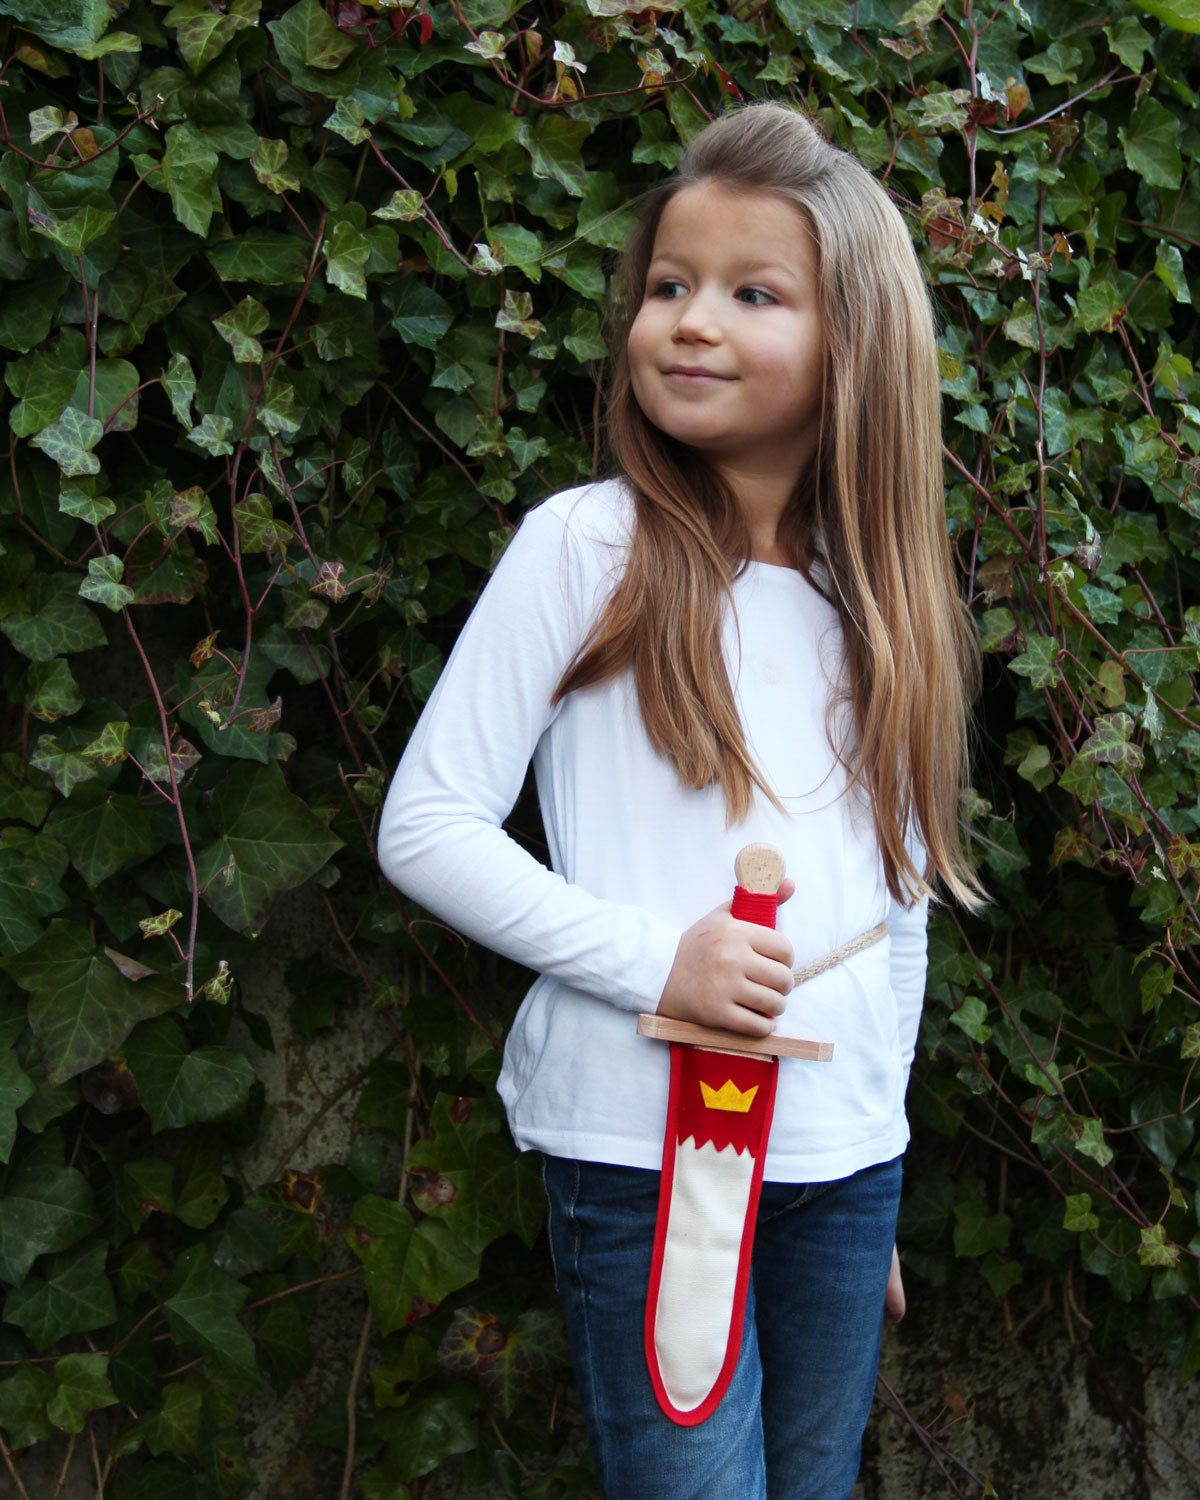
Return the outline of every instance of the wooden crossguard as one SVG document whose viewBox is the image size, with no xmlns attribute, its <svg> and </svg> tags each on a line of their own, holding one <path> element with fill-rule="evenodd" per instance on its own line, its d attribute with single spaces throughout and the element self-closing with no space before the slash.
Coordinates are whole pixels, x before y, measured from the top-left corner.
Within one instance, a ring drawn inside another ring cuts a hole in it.
<svg viewBox="0 0 1200 1500">
<path fill-rule="evenodd" d="M 645 1319 L 645 1350 L 649 1374 L 660 1407 L 673 1422 L 691 1426 L 704 1421 L 717 1407 L 734 1373 L 740 1348 L 755 1223 L 781 1055 L 820 1063 L 832 1060 L 833 1043 L 776 1036 L 758 1038 L 645 1013 L 638 1020 L 638 1033 L 671 1043 L 671 1076 L 656 1232 Z M 731 908 L 734 917 L 774 926 L 774 904 L 761 899 L 776 895 L 784 877 L 783 854 L 768 843 L 744 847 L 735 864 L 738 885 Z"/>
</svg>

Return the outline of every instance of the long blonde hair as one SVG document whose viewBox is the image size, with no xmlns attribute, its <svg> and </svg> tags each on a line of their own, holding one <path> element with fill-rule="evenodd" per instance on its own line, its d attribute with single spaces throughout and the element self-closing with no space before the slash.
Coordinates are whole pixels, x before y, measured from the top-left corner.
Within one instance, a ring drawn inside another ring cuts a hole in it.
<svg viewBox="0 0 1200 1500">
<path fill-rule="evenodd" d="M 824 388 L 817 455 L 783 516 L 779 540 L 793 564 L 815 582 L 821 577 L 842 621 L 846 655 L 844 695 L 853 712 L 854 742 L 833 744 L 855 784 L 867 792 L 889 891 L 903 901 L 924 893 L 935 881 L 968 906 L 978 905 L 980 888 L 963 853 L 958 806 L 967 764 L 967 712 L 978 674 L 976 638 L 955 588 L 944 521 L 938 372 L 932 314 L 917 260 L 901 216 L 880 185 L 855 158 L 830 144 L 803 113 L 779 104 L 757 104 L 726 113 L 691 141 L 674 176 L 651 196 L 626 247 L 617 284 L 621 329 L 609 411 L 609 443 L 633 493 L 637 517 L 627 567 L 604 612 L 558 684 L 555 699 L 633 668 L 648 739 L 692 788 L 721 784 L 732 821 L 745 819 L 756 787 L 780 806 L 748 748 L 721 650 L 722 618 L 750 542 L 732 490 L 702 458 L 652 425 L 633 397 L 627 353 L 628 330 L 640 305 L 662 209 L 681 188 L 702 183 L 773 195 L 799 208 L 816 242 L 825 351 Z M 916 868 L 905 843 L 908 829 L 917 834 L 927 853 L 925 869 Z M 813 573 L 819 537 L 821 572 Z"/>
</svg>

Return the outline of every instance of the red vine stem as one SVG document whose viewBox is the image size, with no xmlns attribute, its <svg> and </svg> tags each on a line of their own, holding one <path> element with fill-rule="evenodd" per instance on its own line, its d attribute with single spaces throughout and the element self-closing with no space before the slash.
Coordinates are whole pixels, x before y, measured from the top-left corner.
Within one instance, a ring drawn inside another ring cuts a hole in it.
<svg viewBox="0 0 1200 1500">
<path fill-rule="evenodd" d="M 122 615 L 128 632 L 140 659 L 158 711 L 161 735 L 171 789 L 170 799 L 175 808 L 191 884 L 191 910 L 185 966 L 185 983 L 186 997 L 189 1002 L 193 999 L 195 945 L 198 926 L 200 889 L 193 852 L 172 756 L 170 731 L 165 704 L 152 669 L 127 607 L 122 609 Z"/>
</svg>

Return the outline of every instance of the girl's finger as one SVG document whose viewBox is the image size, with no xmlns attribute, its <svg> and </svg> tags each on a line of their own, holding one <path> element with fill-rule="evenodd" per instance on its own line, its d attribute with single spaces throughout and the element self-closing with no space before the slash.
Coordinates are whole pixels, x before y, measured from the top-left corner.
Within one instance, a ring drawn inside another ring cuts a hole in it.
<svg viewBox="0 0 1200 1500">
<path fill-rule="evenodd" d="M 775 988 L 763 985 L 748 984 L 744 991 L 735 997 L 735 1003 L 770 1018 L 780 1016 L 786 1008 L 786 1000 Z"/>
</svg>

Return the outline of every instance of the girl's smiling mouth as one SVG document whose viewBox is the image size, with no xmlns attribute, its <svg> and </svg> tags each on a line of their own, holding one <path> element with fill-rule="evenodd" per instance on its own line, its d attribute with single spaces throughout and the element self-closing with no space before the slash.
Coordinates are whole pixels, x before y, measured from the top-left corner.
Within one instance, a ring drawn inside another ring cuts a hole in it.
<svg viewBox="0 0 1200 1500">
<path fill-rule="evenodd" d="M 662 372 L 666 378 L 676 378 L 684 381 L 700 383 L 709 381 L 720 382 L 728 382 L 734 380 L 735 376 L 722 374 L 699 366 L 673 365 Z"/>
</svg>

